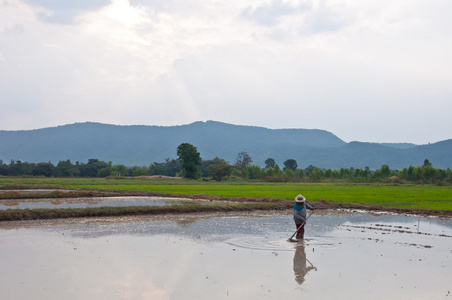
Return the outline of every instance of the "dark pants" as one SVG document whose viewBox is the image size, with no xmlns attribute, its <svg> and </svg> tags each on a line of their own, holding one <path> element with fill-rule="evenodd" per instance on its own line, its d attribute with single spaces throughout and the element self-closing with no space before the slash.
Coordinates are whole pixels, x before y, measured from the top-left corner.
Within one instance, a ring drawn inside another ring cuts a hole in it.
<svg viewBox="0 0 452 300">
<path fill-rule="evenodd" d="M 305 230 L 304 229 L 305 223 L 301 224 L 296 224 L 296 227 L 298 231 L 296 237 L 298 239 L 302 239 L 304 238 L 304 234 Z"/>
</svg>

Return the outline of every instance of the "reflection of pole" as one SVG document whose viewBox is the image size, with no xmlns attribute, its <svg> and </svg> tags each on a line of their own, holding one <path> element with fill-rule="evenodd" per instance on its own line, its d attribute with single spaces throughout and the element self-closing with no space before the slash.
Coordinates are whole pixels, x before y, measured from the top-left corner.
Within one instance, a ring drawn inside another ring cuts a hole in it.
<svg viewBox="0 0 452 300">
<path fill-rule="evenodd" d="M 314 268 L 317 272 L 317 268 L 306 258 L 306 259 L 309 263 L 310 265 L 311 263 L 312 268 Z"/>
</svg>

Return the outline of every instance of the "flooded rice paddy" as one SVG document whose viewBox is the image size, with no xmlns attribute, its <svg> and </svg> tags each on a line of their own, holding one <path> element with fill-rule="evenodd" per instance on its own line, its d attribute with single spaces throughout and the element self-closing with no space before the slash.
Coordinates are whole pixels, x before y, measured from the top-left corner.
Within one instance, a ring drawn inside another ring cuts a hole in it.
<svg viewBox="0 0 452 300">
<path fill-rule="evenodd" d="M 397 299 L 452 299 L 452 220 L 386 214 L 372 215 L 362 212 L 320 212 L 316 211 L 308 221 L 304 243 L 292 243 L 287 241 L 295 229 L 290 212 L 280 213 L 224 214 L 85 219 L 0 223 L 0 286 L 2 299 Z"/>
<path fill-rule="evenodd" d="M 13 209 L 47 209 L 70 208 L 110 207 L 142 206 L 166 206 L 179 204 L 187 201 L 189 199 L 177 198 L 147 197 L 134 197 L 129 196 L 125 197 L 109 197 L 101 198 L 97 197 L 89 198 L 60 198 L 28 199 L 5 199 L 0 201 L 0 210 Z"/>
</svg>

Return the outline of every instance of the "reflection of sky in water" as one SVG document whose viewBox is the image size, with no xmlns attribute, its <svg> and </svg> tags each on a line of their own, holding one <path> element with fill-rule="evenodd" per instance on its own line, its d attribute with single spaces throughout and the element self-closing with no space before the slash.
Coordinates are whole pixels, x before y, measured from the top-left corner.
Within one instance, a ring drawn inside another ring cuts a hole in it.
<svg viewBox="0 0 452 300">
<path fill-rule="evenodd" d="M 114 207 L 137 206 L 165 206 L 174 205 L 180 203 L 174 200 L 168 200 L 142 199 L 130 198 L 128 199 L 111 199 L 91 201 L 87 202 L 83 202 L 83 200 L 77 201 L 67 201 L 59 199 L 50 200 L 46 201 L 28 201 L 20 202 L 20 200 L 8 201 L 13 204 L 4 205 L 0 203 L 0 210 L 11 209 L 42 209 L 75 208 L 107 207 Z"/>
<path fill-rule="evenodd" d="M 305 244 L 289 243 L 287 239 L 295 229 L 291 215 L 251 217 L 225 217 L 197 218 L 187 215 L 185 219 L 158 221 L 147 219 L 132 219 L 118 223 L 103 223 L 93 220 L 80 224 L 39 225 L 27 228 L 0 229 L 0 264 L 6 272 L 0 273 L 0 287 L 6 298 L 28 299 L 32 298 L 99 299 L 254 299 L 258 298 L 273 299 L 445 299 L 450 286 L 452 262 L 451 238 L 438 236 L 442 234 L 452 235 L 451 221 L 387 215 L 373 216 L 362 214 L 332 214 L 322 215 L 315 213 L 308 221 Z M 419 221 L 422 234 L 398 232 L 397 226 L 416 229 Z M 380 226 L 391 231 L 377 230 Z M 428 244 L 433 248 L 419 247 Z"/>
<path fill-rule="evenodd" d="M 263 216 L 251 218 L 240 216 L 234 217 L 198 218 L 187 215 L 185 220 L 171 221 L 144 221 L 107 224 L 95 223 L 80 225 L 72 225 L 66 228 L 70 234 L 87 238 L 120 234 L 143 235 L 171 234 L 195 237 L 202 235 L 223 239 L 239 235 L 265 237 L 289 236 L 296 230 L 291 215 Z M 419 223 L 420 231 L 428 235 L 438 235 L 448 231 L 451 236 L 452 221 L 435 218 L 423 218 L 394 215 L 385 215 L 375 216 L 358 213 L 343 213 L 339 214 L 312 215 L 306 227 L 307 237 L 329 236 L 336 230 L 344 230 L 347 226 L 366 227 L 372 227 L 393 230 L 403 230 L 416 233 Z M 391 227 L 384 226 L 389 223 Z M 402 229 L 396 228 L 402 225 Z"/>
</svg>

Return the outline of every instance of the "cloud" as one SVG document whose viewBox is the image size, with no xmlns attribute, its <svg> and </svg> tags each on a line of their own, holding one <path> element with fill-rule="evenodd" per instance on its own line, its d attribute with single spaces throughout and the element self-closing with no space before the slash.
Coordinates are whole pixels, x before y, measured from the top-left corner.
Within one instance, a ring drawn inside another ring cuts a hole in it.
<svg viewBox="0 0 452 300">
<path fill-rule="evenodd" d="M 96 10 L 109 4 L 110 4 L 111 0 L 79 0 L 75 1 L 69 0 L 70 1 L 50 0 L 24 0 L 24 2 L 30 5 L 44 9 L 37 12 L 37 14 L 40 20 L 51 23 L 64 24 L 71 24 L 75 22 L 78 15 L 81 13 L 88 11 Z"/>
<path fill-rule="evenodd" d="M 295 6 L 289 4 L 278 0 L 275 0 L 270 3 L 259 5 L 254 7 L 249 5 L 240 15 L 244 18 L 250 20 L 262 25 L 269 26 L 273 26 L 277 25 L 284 16 L 289 16 L 303 11 L 309 9 L 309 6 L 303 4 Z"/>
<path fill-rule="evenodd" d="M 304 35 L 315 34 L 325 32 L 333 32 L 338 30 L 347 25 L 350 21 L 340 14 L 343 9 L 343 5 L 327 5 L 322 1 L 297 2 L 296 4 L 276 0 L 269 3 L 256 6 L 250 6 L 243 10 L 240 15 L 243 19 L 248 20 L 272 29 L 274 37 L 282 37 L 280 36 L 291 37 L 287 33 L 291 31 L 297 34 Z M 280 33 L 285 31 L 285 35 Z"/>
<path fill-rule="evenodd" d="M 9 35 L 19 35 L 24 33 L 25 31 L 24 26 L 20 24 L 16 24 L 11 27 L 7 28 L 4 29 L 4 34 Z"/>
<path fill-rule="evenodd" d="M 348 21 L 346 20 L 340 15 L 334 12 L 333 10 L 324 7 L 315 11 L 311 11 L 306 17 L 306 25 L 300 28 L 300 33 L 313 33 L 332 32 L 337 31 L 341 29 L 348 24 Z"/>
<path fill-rule="evenodd" d="M 87 121 L 121 124 L 141 124 L 172 125 L 211 119 L 233 123 L 277 128 L 286 127 L 327 129 L 347 140 L 388 140 L 388 131 L 393 136 L 392 141 L 399 141 L 410 132 L 423 132 L 419 140 L 402 140 L 414 142 L 440 136 L 450 138 L 446 128 L 452 126 L 446 112 L 451 110 L 451 99 L 452 40 L 447 29 L 452 23 L 446 12 L 452 8 L 452 2 L 442 0 L 393 2 L 388 0 L 350 1 L 278 1 L 258 2 L 235 0 L 220 2 L 205 0 L 171 0 L 53 1 L 9 0 L 0 2 L 0 92 L 2 96 L 1 129 L 25 129 Z M 380 122 L 383 115 L 397 121 L 397 131 L 393 122 Z M 61 21 L 50 20 L 51 16 L 61 17 Z"/>
</svg>

